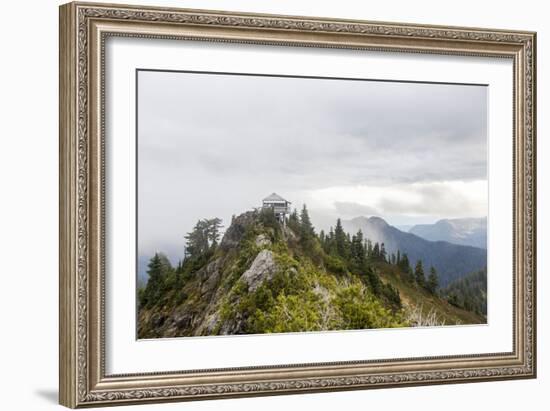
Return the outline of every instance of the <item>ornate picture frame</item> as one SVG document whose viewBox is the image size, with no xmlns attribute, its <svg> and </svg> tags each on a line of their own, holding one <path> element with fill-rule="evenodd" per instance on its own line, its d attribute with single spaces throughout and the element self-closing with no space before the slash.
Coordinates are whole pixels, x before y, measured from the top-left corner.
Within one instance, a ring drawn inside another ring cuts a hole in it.
<svg viewBox="0 0 550 411">
<path fill-rule="evenodd" d="M 531 32 L 373 22 L 194 10 L 84 3 L 75 2 L 60 6 L 60 403 L 70 408 L 137 403 L 285 394 L 528 378 L 536 378 L 536 34 Z M 461 56 L 495 57 L 512 60 L 513 64 L 513 184 L 513 274 L 513 351 L 482 354 L 283 365 L 109 375 L 105 369 L 105 206 L 105 83 L 105 42 L 110 36 L 148 39 L 195 40 L 212 42 L 379 51 Z"/>
</svg>

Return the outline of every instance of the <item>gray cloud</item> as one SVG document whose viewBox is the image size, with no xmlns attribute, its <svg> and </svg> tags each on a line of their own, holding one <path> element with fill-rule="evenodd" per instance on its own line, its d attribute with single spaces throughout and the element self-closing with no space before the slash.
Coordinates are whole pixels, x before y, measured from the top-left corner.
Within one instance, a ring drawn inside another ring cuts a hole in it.
<svg viewBox="0 0 550 411">
<path fill-rule="evenodd" d="M 380 208 L 387 214 L 406 214 L 410 213 L 424 215 L 439 215 L 443 214 L 450 215 L 461 215 L 469 210 L 474 214 L 474 209 L 469 199 L 462 193 L 449 187 L 441 186 L 423 186 L 414 191 L 418 198 L 414 201 L 403 201 L 387 198 L 382 198 L 378 203 Z"/>
<path fill-rule="evenodd" d="M 343 217 L 369 216 L 370 215 L 379 215 L 380 213 L 376 208 L 366 205 L 361 204 L 354 202 L 349 202 L 336 201 L 334 204 L 337 213 Z"/>
<path fill-rule="evenodd" d="M 265 195 L 276 191 L 298 205 L 305 201 L 306 192 L 337 186 L 388 186 L 408 183 L 486 179 L 487 152 L 486 141 L 486 89 L 482 86 L 472 86 L 264 77 L 152 72 L 139 72 L 138 129 L 138 200 L 139 248 L 145 250 L 167 247 L 183 248 L 183 236 L 199 218 L 219 216 L 227 223 L 232 215 L 258 205 Z M 426 203 L 410 204 L 387 199 L 376 206 L 380 213 L 425 211 L 430 212 L 443 202 L 461 204 L 458 197 L 437 192 L 437 202 L 426 192 Z M 350 212 L 358 206 L 341 199 L 334 199 L 334 214 Z M 316 204 L 307 203 L 313 214 L 317 213 Z"/>
</svg>

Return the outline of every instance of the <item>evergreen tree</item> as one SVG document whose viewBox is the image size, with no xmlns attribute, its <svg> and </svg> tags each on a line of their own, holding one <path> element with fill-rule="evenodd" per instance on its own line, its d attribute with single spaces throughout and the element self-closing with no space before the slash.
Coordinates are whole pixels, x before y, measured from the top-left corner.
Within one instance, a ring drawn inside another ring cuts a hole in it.
<svg viewBox="0 0 550 411">
<path fill-rule="evenodd" d="M 330 255 L 336 255 L 338 254 L 336 245 L 335 234 L 333 227 L 330 227 L 329 233 L 326 238 L 325 241 L 326 245 L 325 246 L 325 252 Z"/>
<path fill-rule="evenodd" d="M 202 219 L 198 221 L 191 232 L 185 235 L 186 244 L 185 255 L 186 257 L 197 257 L 217 247 L 220 237 L 221 219 L 217 218 L 213 218 L 211 219 Z"/>
<path fill-rule="evenodd" d="M 288 226 L 293 232 L 298 233 L 299 233 L 300 227 L 300 220 L 296 208 L 294 208 L 294 209 L 290 215 L 288 221 Z"/>
<path fill-rule="evenodd" d="M 156 303 L 163 293 L 165 289 L 166 278 L 173 270 L 167 257 L 160 253 L 155 253 L 155 255 L 149 260 L 147 273 L 148 275 L 148 281 L 144 291 L 141 295 L 140 302 L 140 306 L 151 305 Z"/>
<path fill-rule="evenodd" d="M 352 236 L 351 247 L 351 256 L 355 265 L 360 268 L 364 266 L 365 260 L 365 250 L 363 244 L 364 243 L 363 238 L 363 234 L 361 230 L 359 230 L 356 235 Z"/>
<path fill-rule="evenodd" d="M 418 285 L 422 287 L 425 286 L 425 277 L 421 259 L 420 261 L 419 259 L 416 264 L 414 274 L 415 280 Z"/>
<path fill-rule="evenodd" d="M 216 217 L 205 221 L 207 230 L 206 235 L 209 242 L 209 246 L 213 248 L 217 247 L 219 241 L 220 235 L 220 230 L 223 226 L 221 224 L 222 220 Z"/>
<path fill-rule="evenodd" d="M 311 238 L 315 236 L 315 232 L 309 216 L 307 208 L 305 204 L 304 203 L 300 216 L 300 231 L 302 236 L 306 238 Z"/>
<path fill-rule="evenodd" d="M 319 240 L 324 250 L 325 250 L 325 246 L 326 236 L 324 230 L 321 230 L 319 234 Z"/>
<path fill-rule="evenodd" d="M 300 216 L 300 230 L 299 228 L 300 236 L 300 241 L 303 247 L 307 252 L 311 252 L 314 248 L 314 240 L 316 235 L 308 213 L 306 205 L 304 203 Z"/>
<path fill-rule="evenodd" d="M 386 252 L 384 243 L 381 243 L 380 248 L 380 259 L 382 259 L 385 263 L 387 259 L 387 254 Z"/>
<path fill-rule="evenodd" d="M 409 273 L 408 272 L 410 268 L 410 263 L 408 257 L 408 256 L 405 252 L 401 257 L 400 255 L 399 258 L 398 267 L 400 268 L 402 272 L 407 273 Z M 398 255 L 399 255 L 399 251 L 398 250 Z"/>
<path fill-rule="evenodd" d="M 373 293 L 373 294 L 378 296 L 381 294 L 382 290 L 383 284 L 378 274 L 376 274 L 372 268 L 373 267 L 367 267 L 365 271 L 367 281 Z"/>
<path fill-rule="evenodd" d="M 198 221 L 191 232 L 185 235 L 186 245 L 186 256 L 195 257 L 200 255 L 204 253 L 208 250 L 209 246 L 208 242 L 207 225 L 206 220 L 198 220 Z"/>
<path fill-rule="evenodd" d="M 430 274 L 429 274 L 426 287 L 430 293 L 435 294 L 439 285 L 439 281 L 437 273 L 434 267 L 432 265 L 430 269 Z"/>
<path fill-rule="evenodd" d="M 409 283 L 414 284 L 416 280 L 415 275 L 411 266 L 408 266 L 405 272 L 406 274 L 406 278 Z"/>
<path fill-rule="evenodd" d="M 400 250 L 397 250 L 396 262 L 394 263 L 398 266 L 400 266 L 401 260 Z"/>
<path fill-rule="evenodd" d="M 334 231 L 334 235 L 336 250 L 337 254 L 341 257 L 345 259 L 347 256 L 347 237 L 345 232 L 344 232 L 340 218 L 338 217 L 336 227 Z"/>
<path fill-rule="evenodd" d="M 367 239 L 366 242 L 366 251 L 368 259 L 373 257 L 373 245 L 371 240 L 369 239 Z"/>
<path fill-rule="evenodd" d="M 372 258 L 375 259 L 379 259 L 380 257 L 380 247 L 378 242 L 377 241 L 374 245 L 372 252 Z"/>
</svg>

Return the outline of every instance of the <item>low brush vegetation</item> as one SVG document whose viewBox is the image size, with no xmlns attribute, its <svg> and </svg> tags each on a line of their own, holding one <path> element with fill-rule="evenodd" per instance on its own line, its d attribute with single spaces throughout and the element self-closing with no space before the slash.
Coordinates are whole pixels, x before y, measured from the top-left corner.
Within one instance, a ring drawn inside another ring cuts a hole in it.
<svg viewBox="0 0 550 411">
<path fill-rule="evenodd" d="M 279 223 L 270 210 L 251 211 L 234 218 L 220 242 L 221 221 L 217 218 L 199 221 L 192 232 L 186 235 L 187 244 L 185 256 L 175 268 L 160 252 L 149 261 L 147 285 L 138 291 L 139 308 L 138 335 L 142 338 L 228 334 L 250 334 L 360 329 L 436 325 L 485 323 L 484 311 L 474 302 L 467 307 L 460 292 L 465 286 L 457 285 L 441 294 L 436 270 L 431 267 L 426 270 L 421 261 L 411 268 L 406 254 L 387 255 L 383 244 L 373 243 L 360 232 L 351 235 L 343 230 L 340 219 L 328 233 L 315 231 L 305 206 L 300 213 L 293 211 L 285 225 Z"/>
</svg>

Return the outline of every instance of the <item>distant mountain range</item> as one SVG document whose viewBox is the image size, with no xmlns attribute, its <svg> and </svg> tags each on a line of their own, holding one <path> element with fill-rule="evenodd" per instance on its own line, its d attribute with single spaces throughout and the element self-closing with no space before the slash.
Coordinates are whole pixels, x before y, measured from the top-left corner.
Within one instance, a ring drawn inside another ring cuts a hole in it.
<svg viewBox="0 0 550 411">
<path fill-rule="evenodd" d="M 461 219 L 442 219 L 433 224 L 426 224 L 416 225 L 411 228 L 409 232 L 430 241 L 446 241 L 455 244 L 471 246 L 487 249 L 487 218 L 463 218 Z"/>
<path fill-rule="evenodd" d="M 485 268 L 487 264 L 487 254 L 485 249 L 469 246 L 453 244 L 446 241 L 430 241 L 412 233 L 406 233 L 390 225 L 380 217 L 358 217 L 347 221 L 342 221 L 344 229 L 351 233 L 355 233 L 360 229 L 365 237 L 374 242 L 384 243 L 387 253 L 395 253 L 399 251 L 408 255 L 410 262 L 413 267 L 418 260 L 422 260 L 425 272 L 429 272 L 429 267 L 434 266 L 439 274 L 440 286 L 444 287 L 455 280 L 475 271 Z"/>
</svg>

